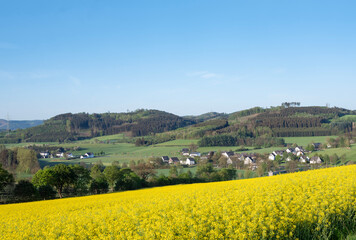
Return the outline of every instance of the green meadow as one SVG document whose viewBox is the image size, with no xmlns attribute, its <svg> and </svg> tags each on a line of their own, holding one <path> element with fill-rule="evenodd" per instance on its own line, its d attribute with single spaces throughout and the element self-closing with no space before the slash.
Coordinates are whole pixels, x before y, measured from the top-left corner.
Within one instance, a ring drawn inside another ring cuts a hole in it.
<svg viewBox="0 0 356 240">
<path fill-rule="evenodd" d="M 132 160 L 144 160 L 150 157 L 159 157 L 163 156 L 176 157 L 183 159 L 185 158 L 180 154 L 181 148 L 188 148 L 192 143 L 197 144 L 199 140 L 195 139 L 180 139 L 149 146 L 136 146 L 133 143 L 119 142 L 126 139 L 123 134 L 118 134 L 114 135 L 100 137 L 68 143 L 59 144 L 57 143 L 35 143 L 40 145 L 45 144 L 66 148 L 80 147 L 80 151 L 72 151 L 73 155 L 80 155 L 86 152 L 93 152 L 96 156 L 95 158 L 64 160 L 66 159 L 39 159 L 42 167 L 48 165 L 52 165 L 60 163 L 73 164 L 83 162 L 88 164 L 92 163 L 101 162 L 105 165 L 109 165 L 115 161 L 122 163 L 128 163 Z M 297 143 L 296 144 L 304 147 L 313 142 L 318 142 L 325 143 L 326 139 L 334 136 L 319 136 L 317 137 L 293 137 L 285 138 L 285 142 L 289 144 Z M 346 155 L 348 161 L 356 161 L 356 148 L 354 144 L 350 149 L 344 148 L 320 150 L 318 153 L 331 155 L 336 154 L 340 156 L 344 154 Z M 206 154 L 210 151 L 233 151 L 238 152 L 239 146 L 218 146 L 216 147 L 202 147 L 197 149 L 197 151 Z M 258 149 L 247 147 L 246 152 L 253 152 L 263 154 L 271 153 L 275 150 L 282 150 L 284 147 L 274 147 Z M 22 143 L 5 145 L 10 148 L 21 147 L 32 144 L 33 143 Z M 105 154 L 101 156 L 96 153 L 104 152 Z"/>
<path fill-rule="evenodd" d="M 286 143 L 289 144 L 293 144 L 295 143 L 300 146 L 306 147 L 308 144 L 313 143 L 325 143 L 328 138 L 336 138 L 339 136 L 312 136 L 310 137 L 286 137 L 284 138 Z"/>
</svg>

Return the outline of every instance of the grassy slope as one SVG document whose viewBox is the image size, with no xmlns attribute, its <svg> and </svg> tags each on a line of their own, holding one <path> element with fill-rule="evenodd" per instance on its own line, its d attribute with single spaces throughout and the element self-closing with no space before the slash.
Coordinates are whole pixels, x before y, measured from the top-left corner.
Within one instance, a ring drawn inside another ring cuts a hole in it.
<svg viewBox="0 0 356 240">
<path fill-rule="evenodd" d="M 88 152 L 92 152 L 97 153 L 103 151 L 105 152 L 105 156 L 97 157 L 90 159 L 76 159 L 72 160 L 56 159 L 41 159 L 41 166 L 56 164 L 61 162 L 68 163 L 76 163 L 80 162 L 93 163 L 101 161 L 106 165 L 110 165 L 114 161 L 124 162 L 129 163 L 130 160 L 135 160 L 146 159 L 152 156 L 159 157 L 163 155 L 181 157 L 180 152 L 181 148 L 188 147 L 192 143 L 196 144 L 199 140 L 175 140 L 147 147 L 137 147 L 133 144 L 127 143 L 96 143 L 95 139 L 99 141 L 116 140 L 121 140 L 125 137 L 121 134 L 100 137 L 94 139 L 74 142 L 72 143 L 58 145 L 57 143 L 51 143 L 51 145 L 66 147 L 71 147 L 78 146 L 83 149 L 72 153 L 75 155 L 79 155 Z M 328 149 L 319 153 L 331 155 L 335 153 L 340 156 L 346 154 L 348 160 L 352 160 L 356 161 L 356 146 L 354 146 L 350 149 L 343 148 L 339 149 Z M 304 146 L 312 142 L 324 142 L 329 137 L 295 137 L 291 138 L 285 138 L 286 143 L 295 143 Z M 240 147 L 234 146 L 228 146 L 224 147 L 205 147 L 199 148 L 196 150 L 202 153 L 207 153 L 210 151 L 228 151 L 232 150 L 235 151 Z M 248 152 L 264 153 L 268 153 L 284 148 L 278 147 L 270 147 L 272 148 L 256 149 L 250 148 Z M 27 145 L 30 143 L 24 144 L 15 144 L 7 145 L 7 147 L 17 147 Z"/>
<path fill-rule="evenodd" d="M 316 143 L 325 143 L 328 138 L 335 138 L 338 136 L 313 136 L 311 137 L 286 137 L 284 138 L 286 143 L 289 144 L 287 143 L 291 144 L 296 143 L 297 145 L 304 146 L 304 147 L 313 142 Z"/>
</svg>

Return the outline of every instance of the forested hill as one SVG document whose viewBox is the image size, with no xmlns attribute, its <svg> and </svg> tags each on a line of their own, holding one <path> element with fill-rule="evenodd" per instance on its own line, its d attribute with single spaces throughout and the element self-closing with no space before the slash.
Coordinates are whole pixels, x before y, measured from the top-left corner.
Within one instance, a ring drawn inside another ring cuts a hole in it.
<svg viewBox="0 0 356 240">
<path fill-rule="evenodd" d="M 16 141 L 19 142 L 28 141 L 35 142 L 68 141 L 93 137 L 98 136 L 122 133 L 132 137 L 141 136 L 173 130 L 177 128 L 184 127 L 196 123 L 195 121 L 183 118 L 176 115 L 161 111 L 155 110 L 137 110 L 133 112 L 123 113 L 111 113 L 95 114 L 81 113 L 75 114 L 69 113 L 58 115 L 46 121 L 41 125 L 35 127 L 14 132 L 5 138 L 3 138 L 3 141 L 12 142 Z"/>
<path fill-rule="evenodd" d="M 306 136 L 325 136 L 351 132 L 356 130 L 356 111 L 339 108 L 316 107 L 280 106 L 278 107 L 264 108 L 256 107 L 228 114 L 214 113 L 209 113 L 197 116 L 180 117 L 173 114 L 157 110 L 137 110 L 133 112 L 121 113 L 109 113 L 97 114 L 79 113 L 75 114 L 69 113 L 58 115 L 46 121 L 41 125 L 23 130 L 11 131 L 10 134 L 0 131 L 0 143 L 33 142 L 61 142 L 122 133 L 129 137 L 138 137 L 162 133 L 164 139 L 198 138 L 220 135 L 228 135 L 239 138 L 256 138 L 260 136 L 277 137 Z"/>
<path fill-rule="evenodd" d="M 315 106 L 310 107 L 275 107 L 267 109 L 257 107 L 233 113 L 229 115 L 229 127 L 220 131 L 221 132 L 233 132 L 244 127 L 252 129 L 261 128 L 266 128 L 270 129 L 273 135 L 277 137 L 306 136 L 316 136 L 336 134 L 342 132 L 348 132 L 353 130 L 353 118 L 343 118 L 343 116 L 355 116 L 356 112 L 342 108 L 331 108 Z"/>
</svg>

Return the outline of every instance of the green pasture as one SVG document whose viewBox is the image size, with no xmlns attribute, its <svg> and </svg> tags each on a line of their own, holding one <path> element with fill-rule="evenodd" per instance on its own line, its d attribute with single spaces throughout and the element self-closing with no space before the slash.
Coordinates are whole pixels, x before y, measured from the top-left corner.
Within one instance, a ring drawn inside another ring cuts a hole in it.
<svg viewBox="0 0 356 240">
<path fill-rule="evenodd" d="M 183 158 L 180 152 L 182 148 L 188 148 L 191 143 L 197 144 L 199 140 L 184 139 L 180 139 L 149 146 L 135 146 L 135 144 L 118 142 L 106 142 L 112 140 L 124 139 L 123 133 L 114 135 L 99 137 L 92 139 L 60 144 L 56 143 L 35 143 L 36 144 L 47 144 L 51 146 L 55 146 L 67 148 L 80 147 L 80 151 L 72 151 L 73 155 L 79 156 L 87 152 L 93 152 L 96 156 L 95 158 L 64 160 L 66 159 L 40 159 L 41 166 L 50 165 L 61 163 L 73 164 L 81 162 L 88 163 L 88 164 L 100 161 L 105 165 L 110 165 L 112 162 L 117 161 L 121 163 L 128 163 L 132 160 L 144 160 L 150 157 L 158 157 L 165 156 Z M 295 143 L 302 146 L 305 146 L 313 142 L 319 142 L 324 143 L 328 137 L 337 137 L 335 136 L 321 136 L 316 137 L 293 137 L 285 138 L 286 143 Z M 356 161 L 356 149 L 353 145 L 351 149 L 342 148 L 336 149 L 329 149 L 319 152 L 323 154 L 325 153 L 331 155 L 335 153 L 340 156 L 346 154 L 348 160 Z M 211 151 L 232 151 L 239 152 L 238 150 L 241 146 L 218 146 L 214 147 L 200 147 L 196 151 L 206 154 Z M 275 150 L 281 150 L 285 148 L 281 147 L 275 147 L 259 149 L 255 149 L 252 147 L 245 147 L 249 150 L 245 152 L 252 152 L 264 154 L 273 152 Z M 10 148 L 29 145 L 34 143 L 22 143 L 20 144 L 11 144 L 5 145 Z M 101 152 L 105 152 L 104 156 L 97 156 Z"/>
<path fill-rule="evenodd" d="M 346 162 L 351 162 L 356 163 L 356 144 L 352 144 L 350 148 L 331 148 L 318 151 L 313 153 L 312 155 L 321 154 L 323 155 L 326 154 L 330 156 L 336 154 L 340 157 L 345 154 L 346 158 Z"/>
<path fill-rule="evenodd" d="M 198 144 L 199 139 L 176 139 L 178 140 L 174 140 L 158 144 L 154 145 L 157 146 L 177 146 L 186 147 L 193 143 L 196 144 Z"/>
<path fill-rule="evenodd" d="M 285 137 L 284 139 L 287 144 L 292 144 L 296 143 L 297 145 L 306 147 L 308 144 L 313 143 L 325 143 L 328 138 L 336 138 L 339 136 L 313 136 L 309 137 Z"/>
</svg>

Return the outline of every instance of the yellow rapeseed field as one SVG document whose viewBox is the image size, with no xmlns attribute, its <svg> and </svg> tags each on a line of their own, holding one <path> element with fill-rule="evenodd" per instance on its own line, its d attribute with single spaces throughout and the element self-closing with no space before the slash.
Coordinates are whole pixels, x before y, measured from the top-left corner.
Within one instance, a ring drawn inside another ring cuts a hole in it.
<svg viewBox="0 0 356 240">
<path fill-rule="evenodd" d="M 0 206 L 0 239 L 162 239 L 292 239 L 337 238 L 341 232 L 355 226 L 356 194 L 356 166 L 347 166 L 260 178 L 223 182 L 162 187 L 133 191 L 101 195 L 17 204 L 4 205 Z"/>
</svg>

